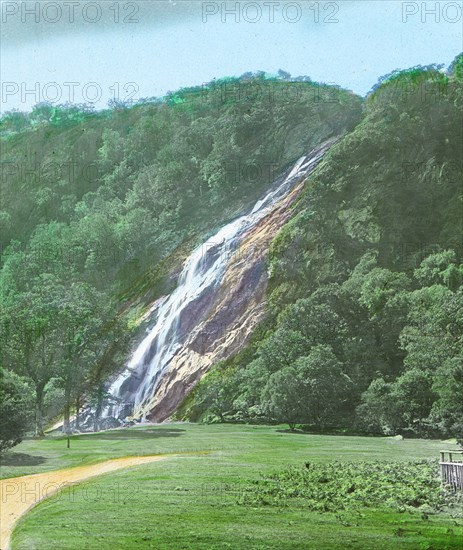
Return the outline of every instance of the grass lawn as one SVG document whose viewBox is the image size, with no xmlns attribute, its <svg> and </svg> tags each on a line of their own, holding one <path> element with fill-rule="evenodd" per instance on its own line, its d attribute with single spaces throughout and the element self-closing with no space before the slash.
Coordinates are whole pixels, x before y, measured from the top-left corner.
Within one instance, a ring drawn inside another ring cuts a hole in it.
<svg viewBox="0 0 463 550">
<path fill-rule="evenodd" d="M 24 441 L 11 452 L 2 466 L 2 477 L 10 477 L 85 464 L 128 455 L 199 453 L 171 457 L 166 460 L 112 473 L 63 490 L 56 496 L 42 502 L 24 517 L 16 527 L 12 541 L 13 549 L 79 549 L 185 548 L 212 549 L 367 548 L 383 549 L 402 548 L 433 549 L 462 548 L 463 530 L 460 520 L 447 515 L 426 515 L 418 511 L 399 513 L 387 508 L 335 513 L 309 512 L 302 507 L 244 506 L 237 502 L 246 481 L 290 464 L 299 466 L 308 460 L 323 462 L 335 459 L 348 461 L 436 459 L 440 449 L 456 446 L 438 441 L 342 436 L 326 436 L 284 433 L 284 427 L 225 425 L 166 424 L 73 437 L 69 451 L 63 438 Z"/>
</svg>

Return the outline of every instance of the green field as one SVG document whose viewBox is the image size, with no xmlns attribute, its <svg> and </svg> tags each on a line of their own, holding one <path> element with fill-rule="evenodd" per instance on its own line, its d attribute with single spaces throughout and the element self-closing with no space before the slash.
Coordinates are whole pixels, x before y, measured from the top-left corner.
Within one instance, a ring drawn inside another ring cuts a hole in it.
<svg viewBox="0 0 463 550">
<path fill-rule="evenodd" d="M 389 508 L 319 513 L 307 511 L 304 507 L 252 506 L 240 505 L 240 494 L 249 481 L 288 465 L 303 466 L 305 462 L 392 460 L 436 459 L 440 449 L 456 446 L 440 441 L 344 436 L 328 436 L 286 433 L 285 427 L 234 425 L 199 425 L 178 423 L 76 436 L 71 439 L 71 449 L 66 449 L 66 440 L 61 438 L 24 441 L 8 455 L 2 466 L 2 477 L 10 477 L 92 463 L 120 456 L 173 453 L 167 460 L 109 474 L 75 486 L 39 504 L 19 522 L 13 534 L 12 549 L 74 549 L 191 548 L 206 549 L 373 548 L 378 549 L 409 548 L 430 549 L 461 548 L 463 529 L 460 520 L 448 514 L 424 514 L 420 511 L 400 513 Z"/>
</svg>

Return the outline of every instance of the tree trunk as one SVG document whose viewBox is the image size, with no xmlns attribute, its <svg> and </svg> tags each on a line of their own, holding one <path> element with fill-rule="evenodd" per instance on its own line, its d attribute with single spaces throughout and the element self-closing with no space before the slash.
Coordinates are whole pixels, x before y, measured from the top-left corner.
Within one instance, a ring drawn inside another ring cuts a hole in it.
<svg viewBox="0 0 463 550">
<path fill-rule="evenodd" d="M 44 384 L 40 384 L 36 386 L 35 414 L 35 434 L 38 438 L 44 436 L 43 427 L 43 411 L 44 389 Z"/>
<path fill-rule="evenodd" d="M 80 418 L 79 418 L 81 406 L 81 397 L 79 394 L 76 398 L 76 410 L 75 425 L 75 429 L 77 432 L 80 431 Z"/>
<path fill-rule="evenodd" d="M 97 404 L 94 417 L 94 424 L 93 428 L 94 432 L 98 432 L 99 430 L 99 423 L 103 405 L 104 388 L 100 383 L 100 385 L 98 389 Z"/>
<path fill-rule="evenodd" d="M 70 388 L 66 387 L 65 392 L 64 417 L 63 428 L 64 433 L 69 434 L 71 433 L 70 420 L 71 398 L 71 392 Z"/>
</svg>

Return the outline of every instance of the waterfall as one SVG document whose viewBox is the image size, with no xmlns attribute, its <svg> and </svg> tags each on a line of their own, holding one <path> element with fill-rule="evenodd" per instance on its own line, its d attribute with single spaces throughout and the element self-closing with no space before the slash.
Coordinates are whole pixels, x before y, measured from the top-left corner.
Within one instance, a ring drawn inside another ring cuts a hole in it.
<svg viewBox="0 0 463 550">
<path fill-rule="evenodd" d="M 109 392 L 117 403 L 106 407 L 103 416 L 113 416 L 121 418 L 131 415 L 135 418 L 144 419 L 141 411 L 145 403 L 150 400 L 155 393 L 162 376 L 185 337 L 179 325 L 183 314 L 189 305 L 205 296 L 221 283 L 228 263 L 231 257 L 238 248 L 244 235 L 270 212 L 276 203 L 290 191 L 294 185 L 313 170 L 333 140 L 322 145 L 307 155 L 301 157 L 288 172 L 276 180 L 267 194 L 259 200 L 249 212 L 221 228 L 218 232 L 196 248 L 186 260 L 176 288 L 161 304 L 153 315 L 154 318 L 143 339 L 134 352 L 124 371 L 120 374 L 110 387 Z"/>
</svg>

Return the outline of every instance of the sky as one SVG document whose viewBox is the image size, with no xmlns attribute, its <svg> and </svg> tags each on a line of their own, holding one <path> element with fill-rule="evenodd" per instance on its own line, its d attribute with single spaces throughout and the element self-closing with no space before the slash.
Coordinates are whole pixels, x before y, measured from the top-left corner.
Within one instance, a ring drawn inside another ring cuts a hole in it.
<svg viewBox="0 0 463 550">
<path fill-rule="evenodd" d="M 54 103 L 92 103 L 98 108 L 105 108 L 108 99 L 131 100 L 162 95 L 183 86 L 197 85 L 225 76 L 238 76 L 248 71 L 262 70 L 272 74 L 282 69 L 295 76 L 306 75 L 317 81 L 336 84 L 362 95 L 366 94 L 381 76 L 395 69 L 404 69 L 420 64 L 441 63 L 448 65 L 463 49 L 463 1 L 404 2 L 400 0 L 338 0 L 334 2 L 261 0 L 224 2 L 187 0 L 89 1 L 84 0 L 27 2 L 1 0 L 1 90 L 0 107 L 2 112 L 13 109 L 30 110 L 34 104 L 43 101 Z"/>
</svg>

